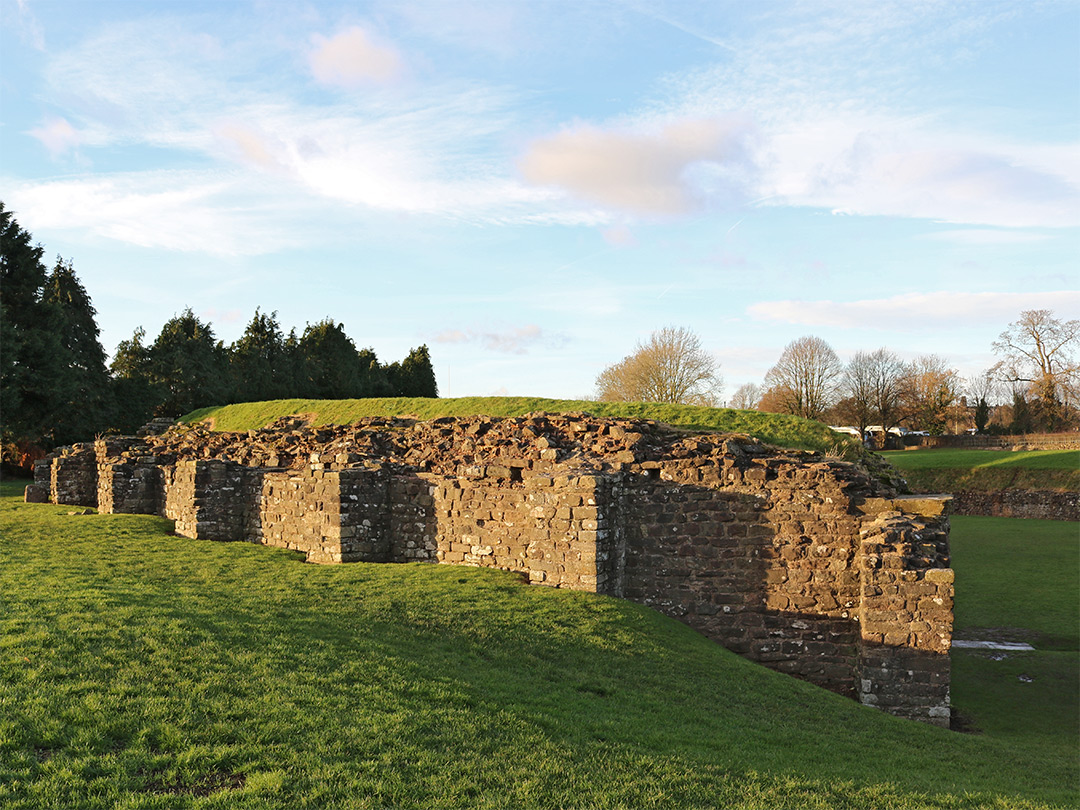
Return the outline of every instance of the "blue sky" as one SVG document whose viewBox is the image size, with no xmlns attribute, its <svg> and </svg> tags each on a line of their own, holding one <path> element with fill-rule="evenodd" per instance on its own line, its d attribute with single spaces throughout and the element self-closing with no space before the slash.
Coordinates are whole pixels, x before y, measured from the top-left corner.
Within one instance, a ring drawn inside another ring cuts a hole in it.
<svg viewBox="0 0 1080 810">
<path fill-rule="evenodd" d="M 139 2 L 0 0 L 0 198 L 52 257 L 68 257 L 94 300 L 107 351 L 142 325 L 152 339 L 165 321 L 190 305 L 227 344 L 238 337 L 256 309 L 276 311 L 285 329 L 331 316 L 387 363 L 423 342 L 430 347 L 442 395 L 589 396 L 597 374 L 661 326 L 688 326 L 719 360 L 729 396 L 742 382 L 760 382 L 787 343 L 807 333 L 825 338 L 843 358 L 886 345 L 907 359 L 933 351 L 967 376 L 992 365 L 991 341 L 1024 309 L 1047 308 L 1064 318 L 1080 317 L 1080 2 L 883 2 L 561 2 Z"/>
</svg>

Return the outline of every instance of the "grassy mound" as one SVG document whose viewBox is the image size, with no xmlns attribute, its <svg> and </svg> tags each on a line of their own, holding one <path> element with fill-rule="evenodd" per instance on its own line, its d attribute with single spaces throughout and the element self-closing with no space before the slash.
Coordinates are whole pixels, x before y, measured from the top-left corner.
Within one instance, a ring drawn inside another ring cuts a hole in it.
<svg viewBox="0 0 1080 810">
<path fill-rule="evenodd" d="M 924 492 L 990 491 L 1017 489 L 1080 491 L 1080 450 L 1014 452 L 1006 450 L 952 449 L 926 449 L 910 451 L 896 451 L 881 453 L 887 460 L 901 471 L 913 490 Z"/>
<path fill-rule="evenodd" d="M 242 431 L 265 427 L 281 416 L 300 414 L 312 414 L 314 424 L 347 424 L 368 416 L 413 416 L 425 420 L 445 416 L 519 416 L 536 411 L 559 412 L 584 411 L 595 416 L 648 419 L 692 430 L 748 434 L 772 445 L 840 454 L 858 452 L 859 444 L 819 423 L 792 416 L 741 410 L 652 403 L 618 403 L 519 397 L 467 397 L 463 398 L 384 398 L 341 400 L 280 400 L 204 408 L 185 415 L 180 421 L 187 423 L 210 420 L 214 430 Z"/>
<path fill-rule="evenodd" d="M 362 808 L 652 808 L 1040 808 L 1076 806 L 1075 728 L 1020 736 L 1018 729 L 979 722 L 986 734 L 966 735 L 903 721 L 745 661 L 651 609 L 620 600 L 526 585 L 506 572 L 436 565 L 307 566 L 288 550 L 174 538 L 167 521 L 142 515 L 75 515 L 73 507 L 21 504 L 12 484 L 0 484 L 0 517 L 0 807 L 9 808 L 71 807 Z M 1076 690 L 1059 690 L 1053 712 L 1075 714 Z M 977 688 L 967 698 L 974 711 L 997 709 Z M 958 553 L 958 594 L 978 584 L 963 576 Z M 972 659 L 975 670 L 999 663 Z M 1029 587 L 1023 571 L 1014 586 Z"/>
</svg>

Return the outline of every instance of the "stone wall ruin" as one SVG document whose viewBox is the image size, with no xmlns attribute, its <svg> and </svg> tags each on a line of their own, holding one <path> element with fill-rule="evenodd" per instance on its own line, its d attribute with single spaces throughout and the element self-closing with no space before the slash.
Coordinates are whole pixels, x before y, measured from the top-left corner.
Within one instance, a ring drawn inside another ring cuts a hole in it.
<svg viewBox="0 0 1080 810">
<path fill-rule="evenodd" d="M 225 433 L 178 427 L 160 435 L 104 439 L 60 451 L 38 467 L 35 484 L 55 502 L 97 506 L 99 511 L 158 514 L 173 520 L 177 535 L 209 540 L 241 540 L 302 551 L 310 562 L 424 562 L 491 567 L 517 572 L 531 582 L 628 598 L 677 618 L 743 656 L 901 716 L 948 726 L 953 583 L 948 554 L 948 498 L 899 496 L 880 471 L 812 453 L 776 450 L 746 436 L 687 434 L 647 421 L 540 413 L 517 418 L 366 419 L 350 426 L 310 427 L 291 417 L 259 432 Z"/>
</svg>

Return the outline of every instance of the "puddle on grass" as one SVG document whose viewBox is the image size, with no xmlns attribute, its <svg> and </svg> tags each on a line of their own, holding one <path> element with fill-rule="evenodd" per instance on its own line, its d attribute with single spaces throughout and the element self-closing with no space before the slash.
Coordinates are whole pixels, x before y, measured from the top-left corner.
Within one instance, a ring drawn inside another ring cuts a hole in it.
<svg viewBox="0 0 1080 810">
<path fill-rule="evenodd" d="M 1037 639 L 1038 634 L 1025 628 L 1007 627 L 992 627 L 988 628 L 966 628 L 958 633 L 961 637 L 952 639 L 952 648 L 960 650 L 968 650 L 994 661 L 1001 661 L 1016 653 L 1034 652 L 1035 648 L 1031 642 Z"/>
<path fill-rule="evenodd" d="M 1022 642 L 1004 642 L 973 640 L 962 640 L 954 639 L 951 647 L 959 649 L 970 649 L 987 650 L 1007 652 L 1021 652 L 1034 651 L 1034 647 L 1030 644 Z M 995 657 L 995 660 L 1000 660 L 1006 656 L 1001 656 L 1001 658 Z"/>
</svg>

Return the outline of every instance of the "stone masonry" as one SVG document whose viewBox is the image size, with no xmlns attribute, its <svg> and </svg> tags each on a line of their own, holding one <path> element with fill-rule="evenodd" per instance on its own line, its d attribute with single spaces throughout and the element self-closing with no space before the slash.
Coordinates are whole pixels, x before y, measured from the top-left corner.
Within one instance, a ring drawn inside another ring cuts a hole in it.
<svg viewBox="0 0 1080 810">
<path fill-rule="evenodd" d="M 54 502 L 96 504 L 99 511 L 158 514 L 174 520 L 177 534 L 197 539 L 242 540 L 303 551 L 310 562 L 424 562 L 491 567 L 517 572 L 530 582 L 628 598 L 677 618 L 745 657 L 901 716 L 948 726 L 953 583 L 948 554 L 948 498 L 900 498 L 886 468 L 768 447 L 746 436 L 689 434 L 646 421 L 537 413 L 518 418 L 367 419 L 349 426 L 309 427 L 294 417 L 263 430 L 232 434 L 178 427 L 157 436 L 111 438 L 61 451 L 37 472 Z"/>
</svg>

